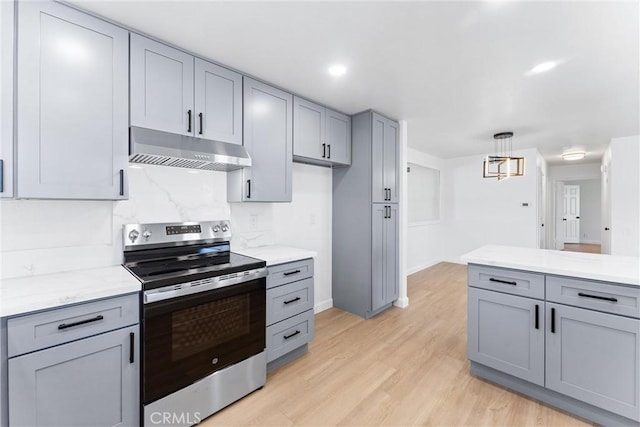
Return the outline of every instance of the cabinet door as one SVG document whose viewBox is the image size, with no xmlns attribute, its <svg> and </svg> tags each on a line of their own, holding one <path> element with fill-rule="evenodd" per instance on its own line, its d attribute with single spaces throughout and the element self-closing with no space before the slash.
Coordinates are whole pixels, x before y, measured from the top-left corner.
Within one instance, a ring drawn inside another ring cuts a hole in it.
<svg viewBox="0 0 640 427">
<path fill-rule="evenodd" d="M 130 426 L 139 424 L 139 342 L 138 325 L 126 328 L 10 359 L 8 363 L 9 411 L 9 424 L 15 426 Z"/>
<path fill-rule="evenodd" d="M 548 324 L 553 324 L 553 329 L 547 326 L 546 343 L 546 387 L 561 393 L 640 422 L 640 324 L 639 320 L 551 303 L 547 303 L 546 313 Z"/>
<path fill-rule="evenodd" d="M 17 107 L 17 196 L 23 198 L 94 199 L 123 199 L 127 197 L 125 177 L 128 161 L 128 31 L 60 4 L 52 2 L 19 2 L 18 7 L 18 66 L 17 81 L 19 97 Z"/>
<path fill-rule="evenodd" d="M 13 120 L 14 116 L 13 112 L 14 92 L 13 69 L 14 63 L 13 59 L 14 49 L 14 1 L 1 1 L 0 6 L 0 90 L 1 95 L 0 100 L 0 197 L 13 197 Z"/>
<path fill-rule="evenodd" d="M 468 287 L 468 346 L 467 350 L 469 359 L 495 369 L 542 386 L 545 378 L 544 366 L 545 346 L 544 323 L 544 303 L 537 300 Z"/>
<path fill-rule="evenodd" d="M 398 214 L 397 205 L 373 204 L 372 209 L 372 275 L 371 306 L 373 312 L 398 299 L 399 283 L 398 277 L 399 271 L 398 232 Z"/>
<path fill-rule="evenodd" d="M 195 135 L 194 90 L 194 57 L 183 52 L 142 36 L 132 33 L 130 42 L 131 50 L 130 78 L 131 82 L 131 125 L 179 134 L 190 135 Z"/>
<path fill-rule="evenodd" d="M 304 99 L 298 97 L 294 97 L 294 128 L 293 151 L 293 155 L 319 160 L 327 160 L 327 142 L 325 139 L 325 108 Z"/>
<path fill-rule="evenodd" d="M 399 227 L 398 204 L 391 204 L 386 206 L 388 206 L 387 217 L 384 222 L 384 273 L 385 295 L 385 303 L 390 303 L 398 299 L 399 291 Z"/>
<path fill-rule="evenodd" d="M 195 57 L 195 114 L 197 136 L 209 139 L 242 145 L 242 75 L 230 70 Z"/>
<path fill-rule="evenodd" d="M 398 199 L 399 165 L 399 141 L 398 124 L 376 113 L 372 113 L 372 202 L 397 203 Z"/>
<path fill-rule="evenodd" d="M 252 167 L 244 169 L 243 201 L 276 202 L 291 202 L 292 147 L 292 110 L 293 96 L 285 92 L 249 78 L 244 77 L 244 144 L 252 159 Z"/>
<path fill-rule="evenodd" d="M 330 161 L 337 164 L 350 165 L 351 161 L 351 117 L 328 109 L 326 109 L 326 119 L 325 123 L 326 135 L 326 142 L 328 149 L 327 154 Z"/>
</svg>

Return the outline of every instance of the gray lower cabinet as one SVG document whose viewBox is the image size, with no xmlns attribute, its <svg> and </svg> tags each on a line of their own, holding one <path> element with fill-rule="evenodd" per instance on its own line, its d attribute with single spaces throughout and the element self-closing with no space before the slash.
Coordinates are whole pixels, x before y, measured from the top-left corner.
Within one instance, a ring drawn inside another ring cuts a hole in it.
<svg viewBox="0 0 640 427">
<path fill-rule="evenodd" d="M 596 311 L 550 303 L 546 304 L 546 318 L 553 324 L 553 328 L 548 328 L 546 336 L 546 387 L 558 392 L 640 422 L 640 320 Z"/>
<path fill-rule="evenodd" d="M 55 2 L 27 2 L 17 2 L 18 21 L 17 28 L 17 136 L 16 147 L 17 165 L 16 197 L 23 198 L 85 199 L 127 199 L 126 179 L 128 160 L 128 103 L 129 91 L 128 68 L 128 32 L 119 27 Z"/>
<path fill-rule="evenodd" d="M 294 126 L 293 149 L 293 159 L 300 162 L 324 165 L 349 165 L 351 161 L 351 117 L 329 109 L 299 97 L 294 97 Z"/>
<path fill-rule="evenodd" d="M 352 116 L 352 156 L 350 168 L 333 168 L 332 233 L 332 294 L 335 307 L 369 319 L 392 305 L 399 295 L 399 205 L 391 201 L 397 191 L 397 179 L 391 190 L 376 189 L 376 183 L 386 182 L 377 176 L 382 173 L 381 153 L 376 153 L 383 147 L 384 131 L 389 136 L 390 146 L 397 148 L 397 123 L 383 117 L 371 110 Z M 389 165 L 395 174 L 399 168 L 398 157 L 394 155 L 386 159 L 395 159 L 396 164 Z M 376 124 L 381 119 L 383 124 L 382 130 L 376 129 Z"/>
<path fill-rule="evenodd" d="M 14 66 L 14 15 L 15 3 L 11 1 L 1 1 L 0 6 L 0 91 L 2 95 L 0 101 L 0 197 L 13 197 L 13 185 L 14 131 L 13 123 L 14 99 L 13 70 Z"/>
<path fill-rule="evenodd" d="M 125 296 L 110 298 L 36 313 L 7 318 L 8 388 L 8 398 L 9 426 L 133 426 L 139 424 L 140 396 L 139 392 L 140 374 L 139 294 L 130 294 Z"/>
<path fill-rule="evenodd" d="M 398 206 L 394 204 L 385 205 L 375 203 L 372 207 L 372 263 L 371 310 L 376 311 L 398 299 L 399 287 L 399 244 L 398 235 L 399 229 Z"/>
<path fill-rule="evenodd" d="M 313 259 L 308 259 L 270 266 L 267 278 L 266 305 L 266 338 L 268 370 L 274 369 L 307 352 L 308 342 L 312 340 L 314 335 L 314 310 Z"/>
<path fill-rule="evenodd" d="M 227 197 L 229 202 L 290 202 L 292 195 L 292 147 L 293 125 L 293 96 L 286 92 L 244 76 L 243 97 L 244 120 L 243 131 L 244 145 L 252 159 L 252 167 L 228 172 L 227 177 Z"/>
<path fill-rule="evenodd" d="M 468 343 L 467 350 L 469 359 L 533 383 L 543 386 L 545 379 L 545 351 L 544 302 L 528 298 L 480 289 L 468 288 Z"/>
<path fill-rule="evenodd" d="M 604 425 L 637 425 L 640 420 L 640 312 L 637 305 L 640 300 L 640 288 L 585 279 L 479 265 L 468 265 L 468 356 L 472 363 L 472 371 L 477 375 Z"/>
</svg>

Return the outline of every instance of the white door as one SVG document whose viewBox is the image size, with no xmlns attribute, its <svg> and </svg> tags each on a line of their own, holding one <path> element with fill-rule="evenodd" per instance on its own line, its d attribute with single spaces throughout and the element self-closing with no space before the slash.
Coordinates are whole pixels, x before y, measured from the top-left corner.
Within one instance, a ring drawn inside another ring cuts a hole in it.
<svg viewBox="0 0 640 427">
<path fill-rule="evenodd" d="M 554 235 L 555 245 L 554 249 L 558 250 L 562 250 L 564 246 L 565 231 L 564 210 L 564 182 L 555 182 L 554 205 L 554 213 L 555 217 L 554 226 Z"/>
<path fill-rule="evenodd" d="M 537 176 L 538 182 L 538 222 L 537 226 L 538 230 L 538 248 L 542 249 L 546 248 L 545 227 L 545 176 L 539 167 Z"/>
<path fill-rule="evenodd" d="M 601 176 L 602 182 L 602 191 L 601 198 L 602 196 L 601 217 L 601 240 L 602 244 L 601 249 L 602 254 L 611 254 L 611 234 L 610 230 L 611 206 L 611 199 L 610 184 L 611 180 L 610 159 L 606 157 L 603 164 L 602 177 Z"/>
<path fill-rule="evenodd" d="M 580 243 L 580 185 L 564 185 L 564 212 L 563 221 L 565 224 L 565 243 Z"/>
</svg>

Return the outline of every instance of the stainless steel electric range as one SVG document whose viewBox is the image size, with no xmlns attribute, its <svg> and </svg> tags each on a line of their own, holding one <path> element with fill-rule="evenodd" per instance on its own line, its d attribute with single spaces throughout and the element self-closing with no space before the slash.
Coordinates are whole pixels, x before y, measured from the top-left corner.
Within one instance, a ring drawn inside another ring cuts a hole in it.
<svg viewBox="0 0 640 427">
<path fill-rule="evenodd" d="M 231 229 L 228 221 L 133 224 L 124 225 L 124 266 L 141 281 L 143 287 L 142 332 L 142 424 L 147 425 L 193 425 L 215 412 L 264 385 L 266 377 L 265 334 L 265 294 L 267 269 L 264 261 L 230 252 Z"/>
</svg>

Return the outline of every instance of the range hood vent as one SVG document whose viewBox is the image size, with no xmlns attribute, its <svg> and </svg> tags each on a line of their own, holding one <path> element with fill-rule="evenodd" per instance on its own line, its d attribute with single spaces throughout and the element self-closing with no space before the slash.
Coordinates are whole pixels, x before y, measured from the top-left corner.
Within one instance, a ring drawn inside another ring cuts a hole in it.
<svg viewBox="0 0 640 427">
<path fill-rule="evenodd" d="M 240 145 L 205 139 L 131 126 L 130 131 L 130 151 L 129 162 L 206 170 L 221 171 L 229 171 L 251 166 L 251 159 L 244 147 Z"/>
</svg>

